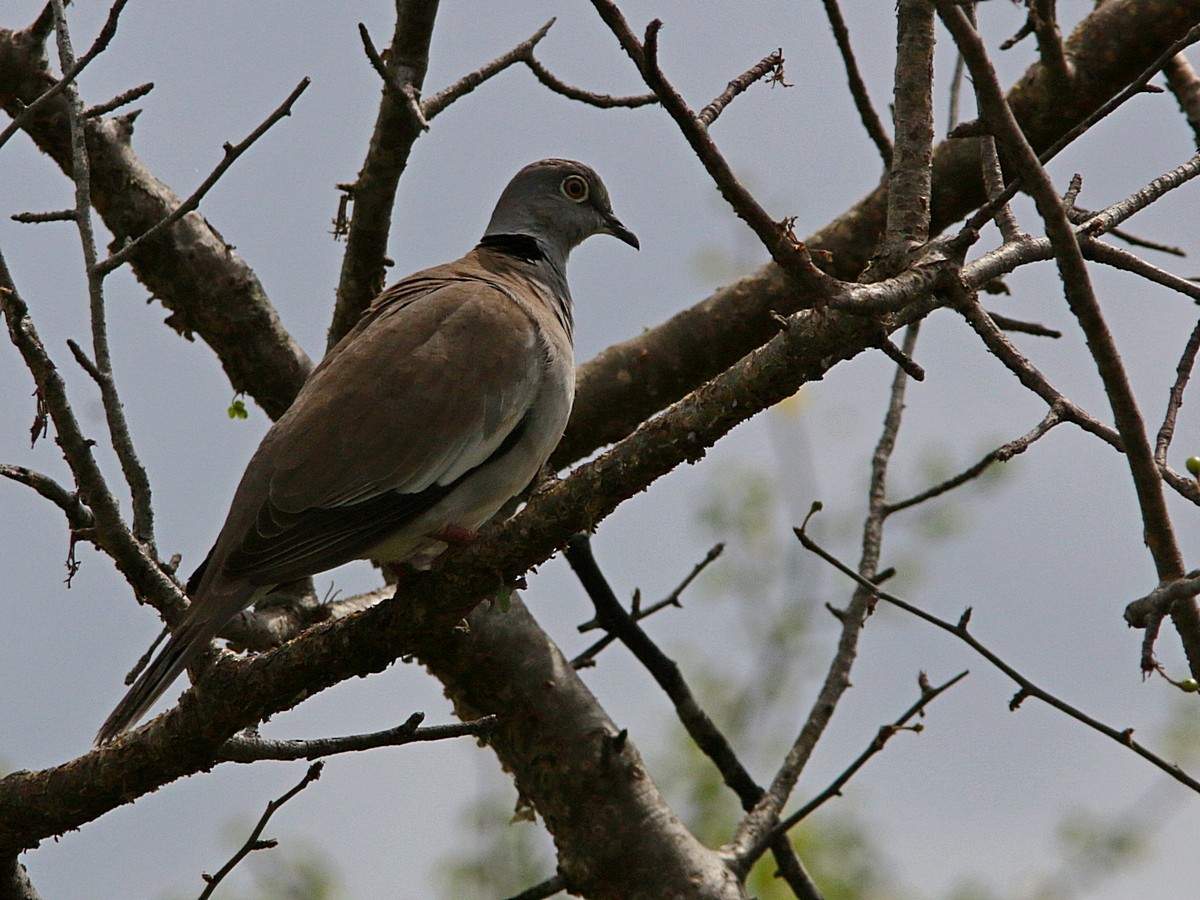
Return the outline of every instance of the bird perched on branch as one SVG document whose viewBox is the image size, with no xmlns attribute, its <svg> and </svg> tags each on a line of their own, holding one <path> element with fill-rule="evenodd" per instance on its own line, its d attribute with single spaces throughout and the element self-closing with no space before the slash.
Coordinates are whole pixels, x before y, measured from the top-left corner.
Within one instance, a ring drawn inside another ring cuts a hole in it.
<svg viewBox="0 0 1200 900">
<path fill-rule="evenodd" d="M 504 189 L 479 245 L 459 260 L 413 274 L 382 292 L 354 327 L 317 366 L 286 413 L 270 429 L 246 468 L 214 547 L 187 584 L 191 603 L 180 625 L 99 730 L 97 743 L 107 742 L 138 721 L 181 672 L 199 657 L 230 619 L 279 585 L 361 558 L 425 568 L 450 543 L 472 533 L 529 484 L 561 439 L 574 396 L 572 303 L 565 274 L 568 252 L 593 234 L 609 234 L 636 248 L 639 241 L 614 215 L 605 186 L 591 168 L 572 160 L 546 159 L 522 168 Z"/>
</svg>

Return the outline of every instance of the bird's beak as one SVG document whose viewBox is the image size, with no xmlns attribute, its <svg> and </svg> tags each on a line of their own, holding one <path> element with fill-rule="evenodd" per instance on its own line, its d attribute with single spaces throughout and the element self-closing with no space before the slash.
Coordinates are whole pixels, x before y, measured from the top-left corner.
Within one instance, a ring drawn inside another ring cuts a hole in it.
<svg viewBox="0 0 1200 900">
<path fill-rule="evenodd" d="M 610 213 L 603 217 L 606 225 L 605 232 L 613 236 L 636 249 L 640 250 L 640 244 L 638 239 L 635 234 L 625 227 L 614 214 Z"/>
</svg>

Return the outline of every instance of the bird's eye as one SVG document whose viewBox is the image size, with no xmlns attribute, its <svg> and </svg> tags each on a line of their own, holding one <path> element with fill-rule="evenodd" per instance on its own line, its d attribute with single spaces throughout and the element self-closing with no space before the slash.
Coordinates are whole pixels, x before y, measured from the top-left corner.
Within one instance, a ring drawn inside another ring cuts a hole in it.
<svg viewBox="0 0 1200 900">
<path fill-rule="evenodd" d="M 581 203 L 587 199 L 589 195 L 589 187 L 587 181 L 582 177 L 578 175 L 569 175 L 563 181 L 561 185 L 561 190 L 565 197 L 577 203 Z"/>
</svg>

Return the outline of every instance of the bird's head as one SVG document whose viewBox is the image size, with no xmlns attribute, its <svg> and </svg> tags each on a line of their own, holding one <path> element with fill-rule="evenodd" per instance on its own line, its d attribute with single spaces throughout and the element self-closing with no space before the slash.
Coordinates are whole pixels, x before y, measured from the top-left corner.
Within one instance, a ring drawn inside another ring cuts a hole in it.
<svg viewBox="0 0 1200 900">
<path fill-rule="evenodd" d="M 485 233 L 485 238 L 500 235 L 523 235 L 534 238 L 550 258 L 565 260 L 570 250 L 594 234 L 609 234 L 637 249 L 639 240 L 613 213 L 607 190 L 600 178 L 590 167 L 579 162 L 562 159 L 545 159 L 526 166 L 517 173 L 502 192 Z"/>
</svg>

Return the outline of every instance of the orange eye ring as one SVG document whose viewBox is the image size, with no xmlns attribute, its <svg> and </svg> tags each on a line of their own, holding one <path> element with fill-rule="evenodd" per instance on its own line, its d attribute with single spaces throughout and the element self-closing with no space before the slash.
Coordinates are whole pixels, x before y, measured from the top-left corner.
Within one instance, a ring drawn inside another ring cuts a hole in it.
<svg viewBox="0 0 1200 900">
<path fill-rule="evenodd" d="M 581 203 L 587 200 L 590 193 L 590 189 L 586 179 L 579 175 L 572 174 L 567 176 L 561 183 L 560 190 L 567 199 L 577 203 Z"/>
</svg>

